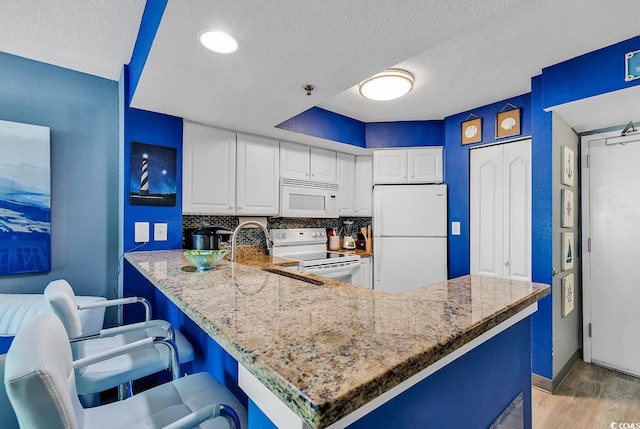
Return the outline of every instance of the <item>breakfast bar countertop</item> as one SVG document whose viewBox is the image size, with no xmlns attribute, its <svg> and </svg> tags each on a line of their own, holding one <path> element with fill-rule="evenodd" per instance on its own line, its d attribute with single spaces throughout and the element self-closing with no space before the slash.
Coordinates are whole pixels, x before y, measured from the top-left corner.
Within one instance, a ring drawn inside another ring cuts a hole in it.
<svg viewBox="0 0 640 429">
<path fill-rule="evenodd" d="M 182 268 L 189 265 L 180 250 L 127 253 L 125 257 L 136 269 L 312 428 L 323 428 L 340 419 L 551 293 L 548 285 L 468 275 L 394 295 L 289 270 L 292 260 L 264 255 L 245 255 L 235 263 L 224 260 L 212 271 L 197 272 Z M 278 271 L 295 273 L 293 277 L 278 275 Z M 310 284 L 306 277 L 316 281 Z"/>
</svg>

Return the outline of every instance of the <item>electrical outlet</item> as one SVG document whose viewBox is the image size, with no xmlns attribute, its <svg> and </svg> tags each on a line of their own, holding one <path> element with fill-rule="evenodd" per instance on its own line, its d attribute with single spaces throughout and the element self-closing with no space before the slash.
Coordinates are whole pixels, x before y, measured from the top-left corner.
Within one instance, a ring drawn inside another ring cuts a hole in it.
<svg viewBox="0 0 640 429">
<path fill-rule="evenodd" d="M 451 234 L 454 235 L 460 235 L 461 233 L 461 223 L 459 222 L 452 222 L 451 225 Z"/>
<path fill-rule="evenodd" d="M 135 228 L 134 241 L 137 243 L 145 243 L 149 242 L 149 229 L 150 227 L 149 222 L 135 222 Z"/>
<path fill-rule="evenodd" d="M 168 231 L 167 232 L 168 224 L 166 223 L 154 223 L 154 241 L 167 241 L 167 237 Z"/>
</svg>

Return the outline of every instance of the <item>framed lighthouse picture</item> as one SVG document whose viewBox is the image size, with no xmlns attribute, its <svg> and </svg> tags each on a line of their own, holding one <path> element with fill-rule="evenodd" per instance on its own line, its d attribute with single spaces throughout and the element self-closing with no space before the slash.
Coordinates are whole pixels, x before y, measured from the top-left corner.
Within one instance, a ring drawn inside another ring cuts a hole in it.
<svg viewBox="0 0 640 429">
<path fill-rule="evenodd" d="M 131 142 L 131 158 L 129 187 L 130 191 L 129 202 L 133 205 L 148 205 L 175 206 L 176 202 L 177 183 L 176 178 L 176 168 L 177 150 L 173 148 L 136 142 Z"/>
</svg>

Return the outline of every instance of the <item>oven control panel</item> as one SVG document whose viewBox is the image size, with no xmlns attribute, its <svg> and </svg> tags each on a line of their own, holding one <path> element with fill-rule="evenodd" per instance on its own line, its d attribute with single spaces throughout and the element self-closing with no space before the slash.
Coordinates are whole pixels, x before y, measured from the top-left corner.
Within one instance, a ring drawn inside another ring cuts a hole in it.
<svg viewBox="0 0 640 429">
<path fill-rule="evenodd" d="M 270 237 L 274 247 L 311 244 L 323 244 L 327 242 L 327 234 L 324 228 L 300 228 L 296 229 L 270 229 Z"/>
</svg>

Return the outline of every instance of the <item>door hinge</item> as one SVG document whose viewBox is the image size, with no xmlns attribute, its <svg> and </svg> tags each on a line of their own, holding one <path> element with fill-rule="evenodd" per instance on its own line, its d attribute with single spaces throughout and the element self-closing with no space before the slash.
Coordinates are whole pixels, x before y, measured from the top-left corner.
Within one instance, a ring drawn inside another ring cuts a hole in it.
<svg viewBox="0 0 640 429">
<path fill-rule="evenodd" d="M 591 252 L 591 239 L 589 236 L 588 241 L 588 252 Z"/>
<path fill-rule="evenodd" d="M 588 333 L 589 337 L 592 337 L 592 325 L 590 322 L 588 325 Z"/>
<path fill-rule="evenodd" d="M 590 168 L 591 165 L 590 154 L 587 154 L 587 168 Z"/>
</svg>

